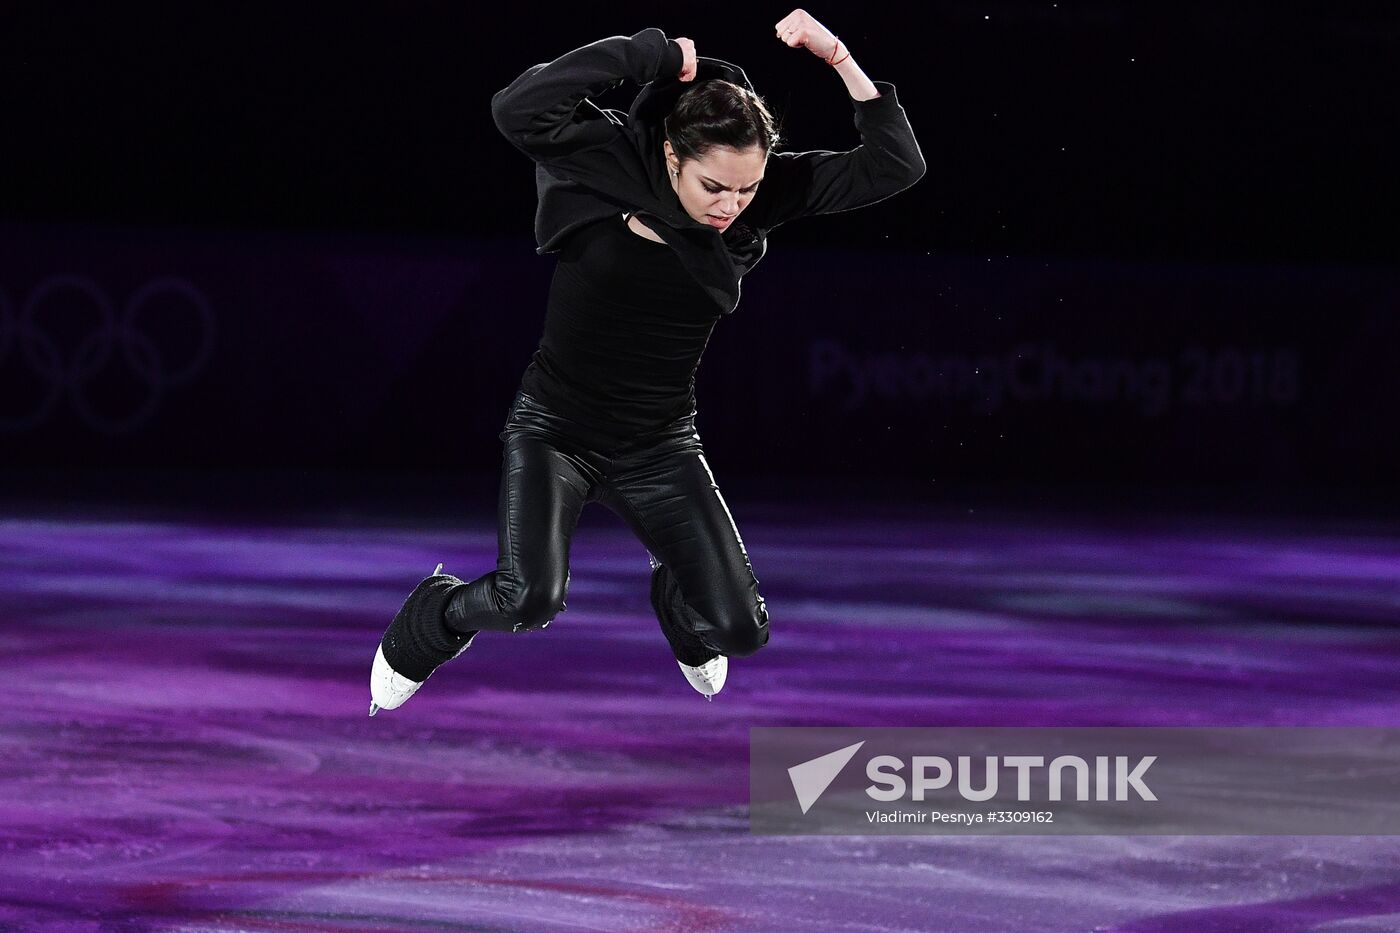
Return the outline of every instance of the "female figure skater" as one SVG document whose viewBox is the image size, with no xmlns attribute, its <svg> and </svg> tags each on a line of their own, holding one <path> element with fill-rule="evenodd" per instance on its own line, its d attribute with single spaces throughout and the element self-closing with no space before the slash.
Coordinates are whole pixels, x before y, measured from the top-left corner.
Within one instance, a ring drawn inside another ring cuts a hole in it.
<svg viewBox="0 0 1400 933">
<path fill-rule="evenodd" d="M 502 134 L 536 163 L 538 253 L 559 251 L 542 338 L 499 436 L 504 444 L 497 569 L 467 583 L 438 569 L 412 591 L 383 636 L 372 666 L 370 715 L 404 703 L 439 665 L 463 652 L 480 631 L 524 632 L 544 628 L 565 607 L 570 539 L 584 504 L 599 501 L 625 520 L 652 556 L 652 605 L 682 672 L 709 699 L 725 684 L 728 657 L 751 655 L 769 641 L 768 614 L 742 540 L 711 473 L 695 424 L 694 375 L 713 326 L 738 305 L 741 277 L 762 258 L 769 230 L 792 219 L 868 206 L 912 185 L 925 173 L 924 159 L 891 82 L 871 82 L 839 38 L 799 8 L 775 24 L 777 39 L 822 58 L 844 81 L 863 144 L 849 151 L 772 152 L 780 138 L 770 113 L 739 67 L 697 56 L 691 39 L 668 40 L 659 28 L 603 39 L 531 68 L 492 98 L 493 117 Z M 588 99 L 628 79 L 645 86 L 626 113 L 600 109 Z"/>
</svg>

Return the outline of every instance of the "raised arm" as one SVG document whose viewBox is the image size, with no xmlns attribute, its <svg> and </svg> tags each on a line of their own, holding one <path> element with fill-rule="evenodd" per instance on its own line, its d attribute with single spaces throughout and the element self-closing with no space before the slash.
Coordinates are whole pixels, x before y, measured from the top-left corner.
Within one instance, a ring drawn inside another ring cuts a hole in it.
<svg viewBox="0 0 1400 933">
<path fill-rule="evenodd" d="M 926 163 L 892 82 L 870 80 L 853 59 L 844 43 L 800 9 L 777 24 L 778 37 L 791 47 L 806 47 L 834 67 L 844 80 L 854 112 L 854 124 L 861 138 L 860 146 L 845 152 L 822 150 L 770 153 L 763 181 L 746 212 L 751 223 L 770 228 L 796 218 L 849 210 L 878 202 L 915 184 L 926 172 Z"/>
<path fill-rule="evenodd" d="M 641 86 L 660 77 L 680 74 L 684 59 L 682 47 L 657 28 L 646 28 L 632 36 L 612 36 L 575 49 L 548 63 L 533 65 L 492 98 L 492 114 L 499 131 L 512 143 L 536 161 L 551 162 L 613 141 L 620 128 L 589 99 L 630 79 Z"/>
</svg>

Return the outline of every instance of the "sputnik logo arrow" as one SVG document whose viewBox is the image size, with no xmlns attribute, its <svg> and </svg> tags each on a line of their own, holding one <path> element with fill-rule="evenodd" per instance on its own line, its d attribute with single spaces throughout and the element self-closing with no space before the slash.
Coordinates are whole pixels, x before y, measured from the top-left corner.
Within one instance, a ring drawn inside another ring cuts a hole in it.
<svg viewBox="0 0 1400 933">
<path fill-rule="evenodd" d="M 803 814 L 807 813 L 864 743 L 863 741 L 788 768 L 788 772 Z"/>
</svg>

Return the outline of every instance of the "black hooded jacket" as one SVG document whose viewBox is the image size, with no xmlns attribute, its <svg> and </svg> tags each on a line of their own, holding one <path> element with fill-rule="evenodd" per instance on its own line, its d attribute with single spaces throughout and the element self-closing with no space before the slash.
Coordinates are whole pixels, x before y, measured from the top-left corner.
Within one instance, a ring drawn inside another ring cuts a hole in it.
<svg viewBox="0 0 1400 933">
<path fill-rule="evenodd" d="M 683 264 L 726 315 L 739 305 L 741 277 L 764 256 L 768 231 L 798 217 L 843 211 L 875 203 L 913 185 L 925 173 L 925 161 L 891 82 L 873 81 L 881 96 L 863 101 L 851 99 L 862 144 L 849 151 L 771 152 L 756 195 L 733 225 L 723 231 L 689 217 L 665 174 L 663 121 L 690 83 L 678 80 L 684 51 L 658 28 L 647 28 L 631 36 L 613 36 L 585 45 L 549 62 L 532 66 L 492 98 L 492 115 L 501 133 L 535 162 L 538 197 L 535 231 L 539 254 L 555 252 L 573 230 L 621 211 L 635 211 L 679 256 Z M 695 81 L 720 78 L 753 90 L 743 70 L 731 63 L 700 56 Z M 621 84 L 626 79 L 643 86 L 626 113 L 598 107 L 589 99 Z"/>
</svg>

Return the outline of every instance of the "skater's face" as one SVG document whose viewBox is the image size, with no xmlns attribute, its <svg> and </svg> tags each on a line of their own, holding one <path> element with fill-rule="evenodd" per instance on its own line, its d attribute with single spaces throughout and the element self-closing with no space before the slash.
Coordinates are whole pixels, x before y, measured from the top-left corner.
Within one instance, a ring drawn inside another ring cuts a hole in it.
<svg viewBox="0 0 1400 933">
<path fill-rule="evenodd" d="M 664 144 L 669 179 L 688 215 L 696 221 L 709 224 L 722 232 L 727 229 L 752 200 L 764 175 L 768 152 L 758 145 L 740 151 L 730 147 L 715 147 L 703 157 L 681 163 L 667 140 Z"/>
</svg>

